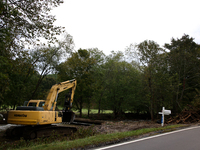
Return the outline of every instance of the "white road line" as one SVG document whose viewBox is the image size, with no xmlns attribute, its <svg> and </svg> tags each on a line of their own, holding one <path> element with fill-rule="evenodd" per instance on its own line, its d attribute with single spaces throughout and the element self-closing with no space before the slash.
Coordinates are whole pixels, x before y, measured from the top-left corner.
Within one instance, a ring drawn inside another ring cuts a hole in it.
<svg viewBox="0 0 200 150">
<path fill-rule="evenodd" d="M 200 126 L 194 126 L 196 127 L 185 128 L 187 129 L 178 130 L 174 131 L 161 134 L 160 134 L 153 136 L 148 137 L 136 140 L 131 141 L 118 144 L 105 147 L 101 148 L 94 149 L 97 150 L 103 150 L 115 147 L 124 145 L 137 142 L 142 141 L 149 139 L 158 137 L 166 135 L 175 133 L 184 131 L 192 129 L 199 128 Z"/>
</svg>

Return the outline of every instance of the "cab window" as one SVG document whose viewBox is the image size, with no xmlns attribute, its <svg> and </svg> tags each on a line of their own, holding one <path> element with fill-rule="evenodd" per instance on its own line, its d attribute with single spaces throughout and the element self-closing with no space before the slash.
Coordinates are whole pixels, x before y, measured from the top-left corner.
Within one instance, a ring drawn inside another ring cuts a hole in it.
<svg viewBox="0 0 200 150">
<path fill-rule="evenodd" d="M 37 103 L 35 103 L 31 102 L 31 104 L 30 102 L 28 106 L 32 106 L 36 107 Z"/>
<path fill-rule="evenodd" d="M 44 106 L 45 102 L 40 102 L 39 104 L 39 108 L 40 107 Z"/>
</svg>

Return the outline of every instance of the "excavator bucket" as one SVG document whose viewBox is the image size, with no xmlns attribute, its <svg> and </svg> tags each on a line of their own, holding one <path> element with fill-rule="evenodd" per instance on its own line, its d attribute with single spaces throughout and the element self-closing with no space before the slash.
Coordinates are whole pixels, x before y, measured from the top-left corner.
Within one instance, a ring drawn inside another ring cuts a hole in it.
<svg viewBox="0 0 200 150">
<path fill-rule="evenodd" d="M 62 122 L 72 123 L 74 121 L 75 117 L 75 113 L 71 111 L 65 111 L 67 112 L 63 112 Z"/>
</svg>

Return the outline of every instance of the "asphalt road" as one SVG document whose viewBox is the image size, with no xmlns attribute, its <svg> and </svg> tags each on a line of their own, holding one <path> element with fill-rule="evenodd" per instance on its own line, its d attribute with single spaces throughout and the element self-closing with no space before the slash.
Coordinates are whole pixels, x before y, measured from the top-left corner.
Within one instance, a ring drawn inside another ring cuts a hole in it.
<svg viewBox="0 0 200 150">
<path fill-rule="evenodd" d="M 177 130 L 175 131 L 157 135 L 131 141 L 114 145 L 109 146 L 100 148 L 96 148 L 95 150 L 200 150 L 200 126 L 194 126 L 196 127 L 186 128 L 181 130 Z"/>
</svg>

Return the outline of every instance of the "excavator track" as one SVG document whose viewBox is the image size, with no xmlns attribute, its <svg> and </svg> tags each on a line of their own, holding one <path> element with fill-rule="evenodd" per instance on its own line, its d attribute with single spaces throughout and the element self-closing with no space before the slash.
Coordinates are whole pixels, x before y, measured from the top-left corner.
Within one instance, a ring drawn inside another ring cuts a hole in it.
<svg viewBox="0 0 200 150">
<path fill-rule="evenodd" d="M 54 135 L 63 135 L 67 136 L 72 134 L 73 133 L 77 131 L 77 128 L 75 127 L 69 127 L 53 125 L 46 125 L 42 126 L 20 126 L 12 127 L 8 129 L 7 128 L 6 135 L 8 137 L 13 137 L 18 138 L 22 137 L 27 140 L 36 139 L 34 138 L 48 137 Z"/>
<path fill-rule="evenodd" d="M 9 127 L 6 131 L 6 136 L 11 138 L 15 138 L 22 137 L 23 133 L 22 131 L 24 130 L 24 126 L 11 126 L 13 127 Z"/>
</svg>

